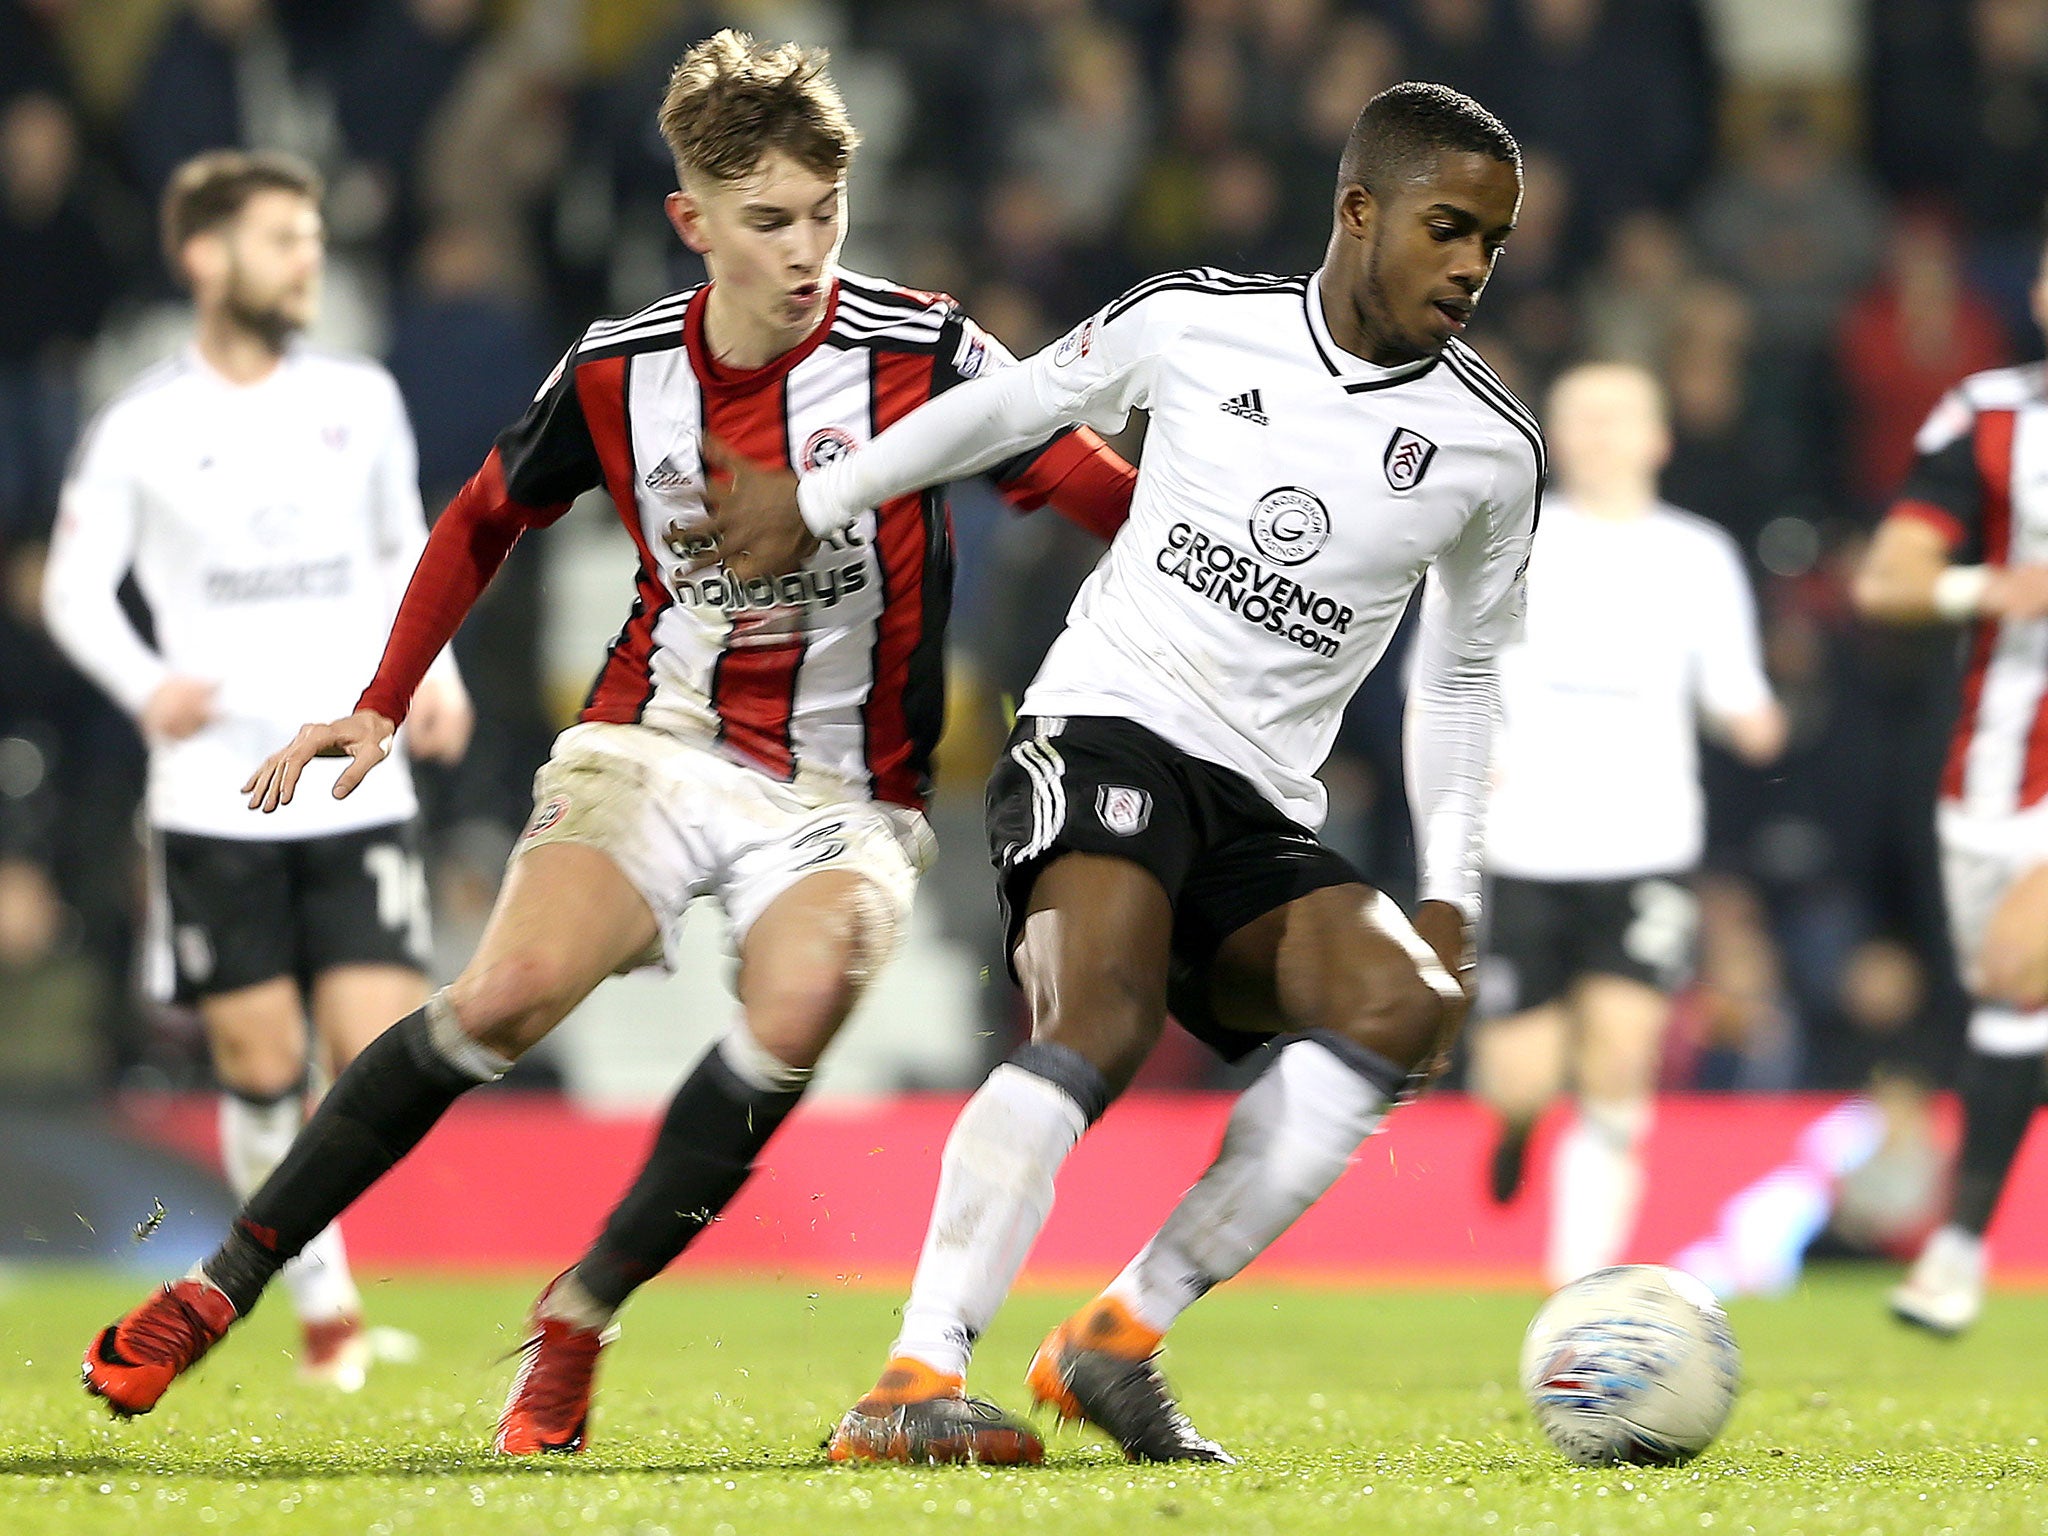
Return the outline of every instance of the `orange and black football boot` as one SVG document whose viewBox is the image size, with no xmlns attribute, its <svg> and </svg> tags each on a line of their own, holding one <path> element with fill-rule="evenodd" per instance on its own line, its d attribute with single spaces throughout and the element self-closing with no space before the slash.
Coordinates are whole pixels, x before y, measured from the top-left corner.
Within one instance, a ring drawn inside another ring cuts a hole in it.
<svg viewBox="0 0 2048 1536">
<path fill-rule="evenodd" d="M 910 1357 L 891 1358 L 873 1391 L 856 1403 L 839 1422 L 827 1444 L 831 1461 L 887 1461 L 905 1463 L 967 1462 L 994 1465 L 1038 1464 L 1044 1457 L 1043 1441 L 1029 1425 L 1007 1415 L 992 1402 L 965 1395 L 962 1377 L 941 1373 Z"/>
<path fill-rule="evenodd" d="M 1137 1321 L 1119 1301 L 1102 1296 L 1053 1329 L 1036 1352 L 1026 1376 L 1036 1403 L 1052 1407 L 1063 1422 L 1079 1420 L 1091 1423 L 1117 1441 L 1128 1459 L 1139 1462 L 1203 1462 L 1232 1464 L 1233 1458 L 1197 1430 L 1175 1402 L 1156 1366 L 1163 1335 Z"/>
</svg>

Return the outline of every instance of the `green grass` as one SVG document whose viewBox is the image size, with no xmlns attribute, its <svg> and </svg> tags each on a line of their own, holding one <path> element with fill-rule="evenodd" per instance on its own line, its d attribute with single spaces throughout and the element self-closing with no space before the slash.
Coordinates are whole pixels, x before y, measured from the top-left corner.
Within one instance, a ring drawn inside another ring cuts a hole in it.
<svg viewBox="0 0 2048 1536">
<path fill-rule="evenodd" d="M 289 1311 L 277 1295 L 151 1417 L 115 1424 L 76 1387 L 77 1358 L 90 1333 L 137 1297 L 137 1286 L 86 1273 L 39 1273 L 0 1283 L 0 1533 L 274 1532 L 441 1536 L 667 1531 L 675 1536 L 937 1531 L 1458 1533 L 1745 1532 L 1897 1536 L 2048 1531 L 2048 1295 L 1999 1295 L 1972 1336 L 1951 1345 L 1905 1333 L 1881 1314 L 1881 1276 L 1822 1272 L 1793 1297 L 1735 1308 L 1748 1383 L 1721 1443 L 1684 1469 L 1591 1471 L 1567 1465 L 1539 1439 L 1513 1385 L 1514 1357 L 1534 1294 L 1228 1288 L 1184 1322 L 1167 1365 L 1194 1419 L 1242 1457 L 1236 1469 L 1131 1468 L 1082 1432 L 1061 1433 L 1040 1470 L 830 1468 L 818 1448 L 828 1422 L 867 1385 L 892 1332 L 897 1293 L 772 1279 L 749 1284 L 664 1283 L 636 1299 L 605 1369 L 591 1450 L 579 1458 L 507 1465 L 487 1450 L 529 1284 L 407 1280 L 372 1287 L 375 1319 L 417 1332 L 427 1352 L 415 1365 L 383 1367 L 354 1399 L 312 1394 L 291 1377 Z M 1028 1291 L 1015 1297 L 979 1352 L 977 1386 L 1021 1408 L 1020 1372 L 1037 1337 L 1076 1298 Z"/>
</svg>

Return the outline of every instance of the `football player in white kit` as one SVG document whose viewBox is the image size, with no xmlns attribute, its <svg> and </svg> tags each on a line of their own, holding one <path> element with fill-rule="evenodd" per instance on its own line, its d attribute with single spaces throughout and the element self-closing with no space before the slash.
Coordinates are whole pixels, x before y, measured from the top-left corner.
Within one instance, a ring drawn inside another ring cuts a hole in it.
<svg viewBox="0 0 2048 1536">
<path fill-rule="evenodd" d="M 1874 537 L 1855 586 L 1863 614 L 1885 624 L 1962 624 L 1968 642 L 1961 702 L 1935 812 L 1948 917 L 1958 968 L 1973 1001 L 1960 1082 L 1965 1130 L 1951 1212 L 1889 1300 L 1901 1320 L 1949 1335 L 1967 1328 L 1981 1311 L 1987 1264 L 1984 1236 L 2042 1094 L 2043 1062 L 2048 1056 L 2048 372 L 2034 364 L 1974 374 L 1941 400 L 1919 431 L 1915 466 Z M 2048 327 L 2048 255 L 2031 291 L 2034 316 Z"/>
<path fill-rule="evenodd" d="M 1498 987 L 1511 1014 L 1479 1024 L 1472 1034 L 1472 1087 L 1504 1121 L 1493 1169 L 1494 1198 L 1506 1202 L 1519 1187 L 1528 1129 L 1569 1083 L 1577 1110 L 1555 1151 L 1545 1269 L 1554 1286 L 1618 1261 L 1643 1193 L 1639 1151 L 1651 1121 L 1659 1049 L 1671 993 L 1691 969 L 1697 903 L 1685 881 L 1703 853 L 1705 812 L 1698 776 L 1697 735 L 1702 722 L 1749 763 L 1770 761 L 1784 746 L 1785 722 L 1764 675 L 1754 603 L 1735 540 L 1717 526 L 1658 501 L 1656 479 L 1670 451 L 1664 404 L 1656 379 L 1636 365 L 1591 364 L 1568 371 L 1554 385 L 1545 415 L 1555 474 L 1531 560 L 1526 634 L 1502 656 L 1503 718 L 1487 820 L 1488 917 L 1482 998 Z"/>
<path fill-rule="evenodd" d="M 1145 281 L 1032 359 L 946 394 L 857 452 L 797 480 L 730 461 L 731 490 L 710 497 L 726 558 L 778 569 L 877 496 L 957 477 L 1068 421 L 1116 429 L 1139 407 L 1151 418 L 1130 520 L 1087 582 L 1030 690 L 988 791 L 988 825 L 1016 974 L 1031 1005 L 1034 1038 L 994 1072 L 956 1122 L 902 1330 L 879 1381 L 834 1430 L 832 1459 L 1039 1460 L 1043 1444 L 1025 1426 L 963 1394 L 967 1361 L 1050 1211 L 1057 1168 L 1153 1048 L 1168 1013 L 1231 1057 L 1283 1035 L 1266 1071 L 1238 1100 L 1217 1159 L 1120 1277 L 1043 1343 L 1028 1375 L 1035 1398 L 1105 1429 L 1134 1460 L 1227 1460 L 1178 1410 L 1153 1362 L 1165 1331 L 1186 1307 L 1261 1253 L 1329 1187 L 1392 1104 L 1426 1077 L 1463 1017 L 1467 940 L 1477 907 L 1479 823 L 1498 698 L 1497 654 L 1515 632 L 1544 462 L 1536 422 L 1459 339 L 1518 214 L 1520 154 L 1509 132 L 1477 103 L 1440 85 L 1401 84 L 1366 104 L 1342 156 L 1325 265 L 1304 278 L 1247 277 L 1203 268 Z M 1325 798 L 1316 778 L 1350 696 L 1382 654 L 1414 588 L 1430 573 L 1408 732 L 1423 897 L 1413 922 L 1317 839 Z"/>
<path fill-rule="evenodd" d="M 348 703 L 355 674 L 372 662 L 426 536 L 412 435 L 395 382 L 372 361 L 313 352 L 293 339 L 315 318 L 324 258 L 319 183 L 311 168 L 285 156 L 226 151 L 199 156 L 175 172 L 163 202 L 166 258 L 193 295 L 196 323 L 191 343 L 112 400 L 89 429 L 64 492 L 46 573 L 44 616 L 66 654 L 134 716 L 150 747 L 147 816 L 156 836 L 171 996 L 199 1008 L 222 1092 L 220 1126 L 223 1165 L 238 1195 L 247 1196 L 286 1152 L 305 1116 L 309 1078 L 308 1021 L 319 1050 L 311 1069 L 330 1079 L 391 1021 L 426 998 L 427 894 L 412 825 L 417 805 L 404 764 L 363 800 L 307 799 L 273 823 L 250 816 L 236 789 L 295 721 Z M 305 1332 L 300 1374 L 350 1390 L 360 1385 L 370 1346 L 337 1228 L 327 1227 L 284 1276 Z M 412 754 L 454 760 L 467 747 L 472 713 L 450 654 L 438 658 L 407 735 Z M 139 636 L 116 596 L 131 571 L 153 617 L 154 645 Z"/>
</svg>

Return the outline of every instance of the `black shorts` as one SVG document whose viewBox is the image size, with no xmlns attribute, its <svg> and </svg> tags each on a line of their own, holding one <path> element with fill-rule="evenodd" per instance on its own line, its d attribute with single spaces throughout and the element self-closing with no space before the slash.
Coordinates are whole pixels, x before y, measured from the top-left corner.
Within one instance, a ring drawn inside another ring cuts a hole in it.
<svg viewBox="0 0 2048 1536">
<path fill-rule="evenodd" d="M 1230 1061 L 1264 1045 L 1270 1036 L 1228 1028 L 1216 1019 L 1209 1001 L 1210 969 L 1217 949 L 1230 935 L 1270 911 L 1324 886 L 1364 882 L 1356 870 L 1307 829 L 1289 819 L 1238 773 L 1188 754 L 1137 724 L 1115 717 L 1021 718 L 987 785 L 986 818 L 1011 964 L 1034 882 L 1042 869 L 1062 852 L 1083 852 L 1129 859 L 1151 872 L 1166 890 L 1175 910 L 1168 999 L 1177 1020 Z"/>
<path fill-rule="evenodd" d="M 1698 924 L 1696 900 L 1682 875 L 1654 875 L 1614 880 L 1552 881 L 1494 877 L 1486 905 L 1488 989 L 1499 986 L 1500 1011 L 1513 1013 L 1540 1007 L 1564 997 L 1578 978 L 1590 974 L 1616 975 L 1672 993 L 1691 975 Z"/>
<path fill-rule="evenodd" d="M 425 970 L 430 940 L 425 879 L 413 825 L 401 823 L 319 838 L 280 841 L 225 839 L 173 832 L 160 833 L 175 1000 L 184 1004 L 286 975 L 306 984 L 326 969 L 349 964 L 390 964 Z"/>
</svg>

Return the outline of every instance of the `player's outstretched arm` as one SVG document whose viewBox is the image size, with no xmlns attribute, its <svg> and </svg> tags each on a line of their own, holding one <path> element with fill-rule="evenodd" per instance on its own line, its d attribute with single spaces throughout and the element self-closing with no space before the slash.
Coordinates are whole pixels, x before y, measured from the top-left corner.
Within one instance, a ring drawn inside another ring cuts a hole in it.
<svg viewBox="0 0 2048 1536">
<path fill-rule="evenodd" d="M 289 745 L 267 758 L 243 785 L 250 809 L 270 813 L 291 801 L 303 770 L 316 757 L 347 757 L 351 760 L 333 785 L 334 798 L 341 799 L 352 793 L 370 771 L 390 754 L 396 727 L 391 719 L 371 709 L 360 709 L 348 717 L 323 724 L 310 723 L 302 727 Z"/>
</svg>

